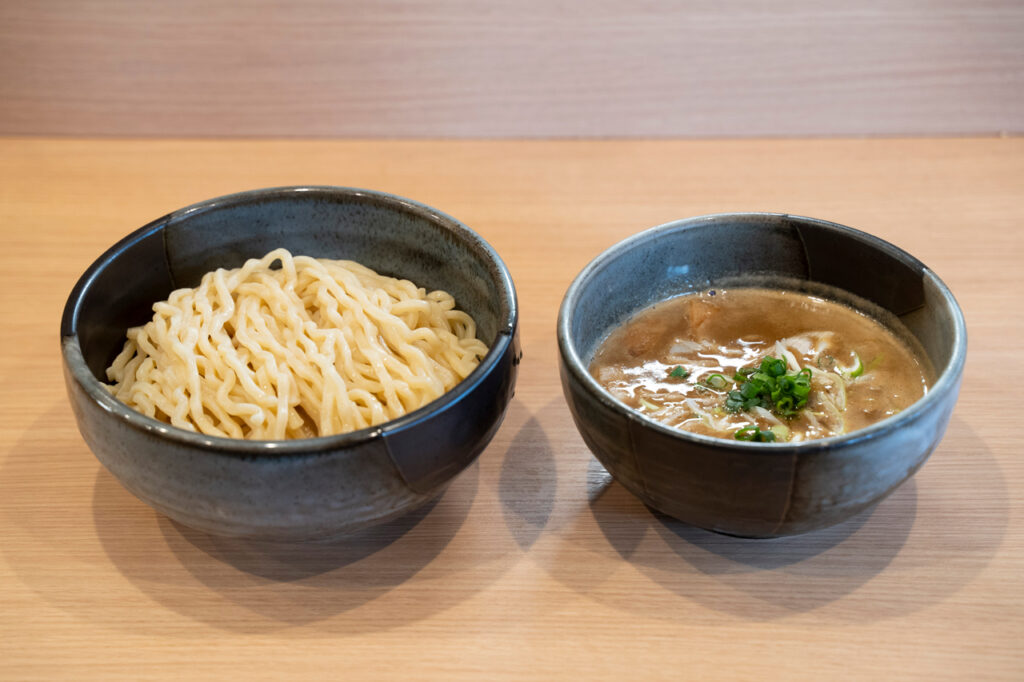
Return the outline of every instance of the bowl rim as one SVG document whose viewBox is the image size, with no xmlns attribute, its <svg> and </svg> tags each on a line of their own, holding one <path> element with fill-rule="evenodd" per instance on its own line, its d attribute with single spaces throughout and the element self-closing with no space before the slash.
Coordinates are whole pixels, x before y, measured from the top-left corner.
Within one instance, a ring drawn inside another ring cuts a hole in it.
<svg viewBox="0 0 1024 682">
<path fill-rule="evenodd" d="M 511 274 L 496 250 L 481 236 L 459 220 L 426 204 L 383 191 L 333 185 L 294 185 L 246 190 L 203 200 L 168 213 L 133 231 L 116 242 L 95 259 L 77 281 L 66 301 L 61 320 L 61 350 L 66 370 L 95 404 L 127 426 L 191 448 L 242 457 L 280 457 L 314 455 L 346 450 L 416 426 L 457 403 L 474 390 L 501 362 L 513 344 L 518 322 L 518 300 Z M 370 200 L 395 210 L 421 217 L 459 237 L 493 264 L 505 314 L 499 321 L 494 341 L 475 369 L 450 390 L 423 406 L 387 422 L 346 433 L 292 440 L 250 440 L 208 435 L 183 429 L 147 416 L 134 410 L 112 396 L 92 373 L 85 362 L 78 335 L 78 316 L 83 297 L 99 274 L 131 245 L 190 216 L 258 200 L 293 198 L 299 195 L 326 198 L 334 197 Z"/>
<path fill-rule="evenodd" d="M 819 451 L 878 438 L 907 422 L 916 420 L 958 386 L 966 359 L 967 335 L 963 312 L 949 288 L 935 273 L 917 258 L 891 243 L 869 233 L 827 220 L 780 212 L 749 211 L 706 214 L 675 220 L 643 230 L 618 241 L 594 257 L 576 276 L 566 291 L 559 309 L 557 324 L 557 340 L 562 363 L 578 384 L 605 406 L 631 420 L 671 438 L 717 448 L 769 455 L 789 455 Z M 591 376 L 579 353 L 571 333 L 576 304 L 589 280 L 620 256 L 664 235 L 722 222 L 751 221 L 765 218 L 779 219 L 847 235 L 918 268 L 940 293 L 953 321 L 953 343 L 950 360 L 925 395 L 906 409 L 866 427 L 845 434 L 798 442 L 748 442 L 698 434 L 668 426 L 618 401 Z"/>
</svg>

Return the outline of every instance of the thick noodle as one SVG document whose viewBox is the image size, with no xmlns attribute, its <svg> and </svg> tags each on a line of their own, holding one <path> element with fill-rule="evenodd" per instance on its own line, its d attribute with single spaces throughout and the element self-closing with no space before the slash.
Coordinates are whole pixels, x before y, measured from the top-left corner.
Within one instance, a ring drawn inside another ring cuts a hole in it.
<svg viewBox="0 0 1024 682">
<path fill-rule="evenodd" d="M 338 434 L 382 423 L 425 405 L 452 388 L 475 368 L 488 349 L 476 336 L 474 319 L 456 308 L 452 295 L 442 291 L 427 292 L 409 281 L 383 276 L 355 262 L 294 256 L 279 248 L 234 270 L 219 269 L 205 275 L 197 288 L 178 289 L 153 307 L 154 317 L 144 326 L 128 329 L 126 346 L 107 370 L 111 394 L 139 412 L 181 428 L 214 436 L 274 440 Z"/>
</svg>

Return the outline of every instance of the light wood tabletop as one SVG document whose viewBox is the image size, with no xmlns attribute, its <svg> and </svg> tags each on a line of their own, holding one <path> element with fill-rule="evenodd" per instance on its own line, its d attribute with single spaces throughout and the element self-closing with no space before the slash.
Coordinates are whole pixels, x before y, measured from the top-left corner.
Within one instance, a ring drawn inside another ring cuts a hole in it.
<svg viewBox="0 0 1024 682">
<path fill-rule="evenodd" d="M 7 138 L 0 141 L 0 298 L 3 307 L 0 424 L 0 679 L 488 679 L 1024 679 L 1024 472 L 1015 395 L 1024 382 L 1024 319 L 1020 302 L 1024 256 L 1024 138 L 639 141 L 324 141 L 102 140 Z M 92 456 L 76 430 L 61 378 L 57 328 L 64 301 L 79 275 L 109 244 L 152 219 L 196 201 L 244 189 L 297 184 L 333 184 L 385 190 L 430 204 L 464 221 L 492 244 L 508 263 L 519 293 L 524 356 L 515 397 L 495 440 L 434 504 L 401 520 L 336 543 L 277 546 L 210 537 L 170 522 L 130 495 Z M 945 279 L 966 312 L 970 348 L 960 400 L 944 439 L 922 470 L 876 508 L 832 529 L 772 542 L 716 536 L 654 514 L 613 481 L 591 456 L 571 422 L 558 380 L 555 326 L 558 305 L 574 274 L 608 245 L 645 228 L 690 215 L 739 210 L 781 211 L 829 219 L 873 233 L 913 253 Z"/>
</svg>

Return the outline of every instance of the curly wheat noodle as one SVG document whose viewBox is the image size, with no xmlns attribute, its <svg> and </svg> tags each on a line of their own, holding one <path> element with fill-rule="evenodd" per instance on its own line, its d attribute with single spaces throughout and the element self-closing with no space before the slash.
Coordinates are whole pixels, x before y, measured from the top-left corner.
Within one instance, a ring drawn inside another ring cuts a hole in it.
<svg viewBox="0 0 1024 682">
<path fill-rule="evenodd" d="M 144 326 L 128 329 L 125 347 L 106 371 L 112 395 L 139 412 L 181 428 L 210 435 L 252 439 L 289 439 L 348 432 L 390 420 L 434 400 L 471 373 L 488 349 L 476 336 L 474 319 L 456 308 L 452 295 L 442 291 L 427 292 L 411 282 L 383 276 L 357 263 L 294 256 L 279 248 L 234 270 L 219 269 L 205 275 L 197 288 L 174 290 L 166 301 L 153 305 L 154 317 Z"/>
</svg>

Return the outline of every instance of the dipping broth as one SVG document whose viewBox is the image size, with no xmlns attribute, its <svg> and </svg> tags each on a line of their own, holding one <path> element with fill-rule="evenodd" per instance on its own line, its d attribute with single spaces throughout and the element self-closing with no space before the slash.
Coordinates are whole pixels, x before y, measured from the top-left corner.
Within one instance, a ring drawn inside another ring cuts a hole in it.
<svg viewBox="0 0 1024 682">
<path fill-rule="evenodd" d="M 611 333 L 600 345 L 589 368 L 593 377 L 620 401 L 669 426 L 704 435 L 743 440 L 793 442 L 839 435 L 863 428 L 906 409 L 925 394 L 932 374 L 925 362 L 879 321 L 842 304 L 800 292 L 761 288 L 730 288 L 680 296 L 648 307 Z"/>
</svg>

